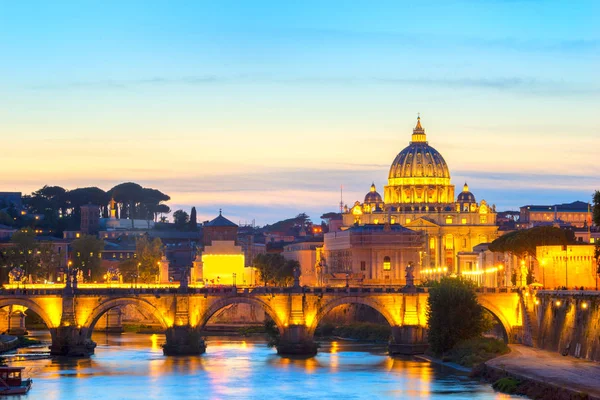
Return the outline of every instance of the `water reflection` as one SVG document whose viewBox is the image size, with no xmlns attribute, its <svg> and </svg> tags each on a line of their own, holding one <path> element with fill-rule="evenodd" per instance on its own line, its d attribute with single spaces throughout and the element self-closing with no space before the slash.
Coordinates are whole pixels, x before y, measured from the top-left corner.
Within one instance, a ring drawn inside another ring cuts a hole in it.
<svg viewBox="0 0 600 400">
<path fill-rule="evenodd" d="M 284 398 L 316 399 L 338 397 L 348 399 L 390 397 L 448 399 L 507 399 L 512 397 L 494 393 L 488 385 L 483 385 L 453 371 L 410 358 L 389 358 L 385 352 L 385 347 L 339 341 L 321 344 L 318 355 L 313 358 L 281 358 L 260 339 L 222 338 L 210 337 L 207 342 L 207 353 L 199 357 L 164 357 L 160 346 L 164 341 L 164 335 L 140 335 L 128 333 L 121 335 L 96 334 L 93 338 L 98 344 L 95 355 L 89 359 L 69 359 L 51 358 L 32 360 L 25 357 L 48 349 L 20 349 L 24 359 L 14 357 L 11 364 L 25 366 L 34 380 L 34 386 L 27 399 L 41 398 L 55 400 L 115 398 L 147 400 L 196 397 L 245 399 Z"/>
</svg>

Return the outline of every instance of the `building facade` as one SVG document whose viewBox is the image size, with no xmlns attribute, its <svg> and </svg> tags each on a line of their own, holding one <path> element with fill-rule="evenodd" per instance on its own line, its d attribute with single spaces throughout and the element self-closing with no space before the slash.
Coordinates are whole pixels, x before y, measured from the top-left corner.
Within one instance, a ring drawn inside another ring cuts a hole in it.
<svg viewBox="0 0 600 400">
<path fill-rule="evenodd" d="M 465 182 L 461 193 L 455 198 L 455 188 L 451 181 L 450 169 L 441 154 L 428 143 L 425 131 L 419 117 L 409 145 L 398 154 L 391 165 L 388 176 L 388 183 L 384 189 L 384 199 L 380 196 L 373 184 L 362 203 L 358 201 L 351 207 L 345 207 L 343 214 L 343 230 L 353 226 L 382 225 L 401 226 L 416 232 L 422 233 L 424 246 L 420 258 L 420 266 L 424 269 L 436 269 L 451 274 L 458 273 L 457 257 L 459 252 L 472 252 L 474 247 L 481 243 L 492 242 L 498 235 L 495 205 L 489 205 L 484 199 L 479 203 Z M 327 238 L 324 245 L 327 249 Z"/>
<path fill-rule="evenodd" d="M 576 202 L 551 205 L 527 205 L 520 208 L 520 215 L 519 222 L 526 225 L 527 227 L 531 227 L 542 224 L 559 224 L 581 228 L 592 225 L 592 217 L 590 204 L 582 201 L 574 201 Z"/>
</svg>

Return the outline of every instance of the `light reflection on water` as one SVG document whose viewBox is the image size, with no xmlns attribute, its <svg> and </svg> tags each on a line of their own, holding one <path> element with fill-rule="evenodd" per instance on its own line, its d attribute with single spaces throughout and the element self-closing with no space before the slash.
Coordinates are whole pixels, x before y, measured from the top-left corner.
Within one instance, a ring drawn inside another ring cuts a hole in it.
<svg viewBox="0 0 600 400">
<path fill-rule="evenodd" d="M 119 335 L 95 334 L 93 338 L 97 343 L 96 354 L 89 359 L 62 359 L 12 360 L 12 364 L 26 367 L 35 384 L 29 394 L 21 399 L 69 400 L 73 399 L 171 399 L 175 398 L 248 399 L 282 398 L 315 399 L 341 398 L 345 399 L 374 398 L 489 399 L 508 399 L 512 397 L 495 393 L 489 386 L 470 380 L 465 376 L 429 363 L 409 358 L 390 358 L 385 353 L 385 347 L 340 341 L 322 344 L 317 357 L 305 359 L 281 358 L 260 339 L 226 338 L 208 337 L 207 354 L 195 357 L 164 357 L 160 346 L 164 341 L 164 335 L 129 334 Z M 38 352 L 44 348 L 20 349 L 23 354 Z M 46 335 L 39 338 L 50 341 Z"/>
</svg>

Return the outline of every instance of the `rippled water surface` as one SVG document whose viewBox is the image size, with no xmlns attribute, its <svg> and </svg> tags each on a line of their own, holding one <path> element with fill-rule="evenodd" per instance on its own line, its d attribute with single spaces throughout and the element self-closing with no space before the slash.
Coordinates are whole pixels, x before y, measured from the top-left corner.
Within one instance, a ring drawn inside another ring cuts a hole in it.
<svg viewBox="0 0 600 400">
<path fill-rule="evenodd" d="M 164 341 L 164 336 L 133 334 L 113 335 L 95 334 L 93 338 L 97 343 L 96 354 L 89 359 L 80 360 L 58 359 L 27 359 L 44 349 L 23 349 L 9 362 L 13 365 L 25 366 L 29 375 L 34 381 L 32 391 L 21 399 L 76 400 L 105 399 L 177 399 L 192 398 L 215 399 L 269 399 L 291 398 L 304 399 L 421 398 L 444 399 L 508 399 L 512 397 L 493 392 L 490 386 L 470 380 L 464 375 L 429 363 L 408 358 L 390 358 L 385 353 L 385 348 L 371 345 L 343 342 L 323 343 L 316 357 L 302 360 L 282 359 L 260 339 L 224 338 L 208 337 L 206 354 L 195 357 L 164 357 L 160 346 Z M 42 336 L 42 340 L 50 340 L 47 336 Z"/>
</svg>

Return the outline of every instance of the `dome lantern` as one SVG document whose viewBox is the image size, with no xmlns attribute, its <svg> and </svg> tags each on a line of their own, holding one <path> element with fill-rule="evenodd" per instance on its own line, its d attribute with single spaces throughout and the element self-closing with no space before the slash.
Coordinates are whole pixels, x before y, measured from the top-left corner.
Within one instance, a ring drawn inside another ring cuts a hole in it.
<svg viewBox="0 0 600 400">
<path fill-rule="evenodd" d="M 422 128 L 420 120 L 420 116 L 419 115 L 417 119 L 417 123 L 413 131 L 411 144 L 414 143 L 423 143 L 427 144 L 426 135 L 425 130 Z"/>
</svg>

